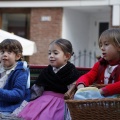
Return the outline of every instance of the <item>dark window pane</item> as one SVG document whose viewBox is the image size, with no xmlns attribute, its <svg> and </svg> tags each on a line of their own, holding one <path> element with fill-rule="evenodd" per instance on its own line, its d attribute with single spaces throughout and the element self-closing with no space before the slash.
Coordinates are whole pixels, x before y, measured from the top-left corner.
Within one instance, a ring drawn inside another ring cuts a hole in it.
<svg viewBox="0 0 120 120">
<path fill-rule="evenodd" d="M 99 23 L 99 38 L 101 34 L 101 33 L 107 29 L 109 28 L 109 23 L 107 22 L 101 22 L 103 23 Z"/>
</svg>

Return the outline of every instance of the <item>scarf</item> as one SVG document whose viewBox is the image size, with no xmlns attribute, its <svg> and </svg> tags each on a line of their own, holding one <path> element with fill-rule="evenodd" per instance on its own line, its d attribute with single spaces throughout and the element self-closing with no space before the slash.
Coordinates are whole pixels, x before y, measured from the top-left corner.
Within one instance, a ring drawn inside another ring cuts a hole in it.
<svg viewBox="0 0 120 120">
<path fill-rule="evenodd" d="M 111 65 L 118 65 L 113 71 L 110 76 L 109 79 L 108 83 L 112 83 L 112 81 L 113 79 L 116 83 L 118 81 L 120 73 L 120 61 L 118 61 L 110 63 L 103 58 L 102 57 L 99 61 L 100 63 L 100 67 L 99 65 L 98 72 L 99 74 L 97 76 L 97 81 L 99 82 L 100 81 L 100 77 L 103 71 L 105 71 L 106 67 L 110 64 Z"/>
<path fill-rule="evenodd" d="M 66 87 L 75 81 L 80 77 L 80 73 L 79 72 L 72 63 L 68 62 L 65 66 L 60 69 L 57 73 L 54 73 L 53 69 L 51 65 L 47 65 L 49 66 L 43 70 L 40 74 L 37 80 L 36 79 L 36 84 L 39 86 L 44 86 L 44 90 L 47 91 L 52 91 L 60 93 L 61 93 L 65 94 L 63 93 L 67 92 L 68 88 Z"/>
</svg>

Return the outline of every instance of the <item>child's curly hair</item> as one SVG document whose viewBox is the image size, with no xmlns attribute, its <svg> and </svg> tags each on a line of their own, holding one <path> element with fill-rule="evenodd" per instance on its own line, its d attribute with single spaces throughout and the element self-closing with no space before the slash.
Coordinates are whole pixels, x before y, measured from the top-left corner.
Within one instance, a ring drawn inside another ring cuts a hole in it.
<svg viewBox="0 0 120 120">
<path fill-rule="evenodd" d="M 23 50 L 22 46 L 20 42 L 14 39 L 7 39 L 3 40 L 0 44 L 0 51 L 5 51 L 14 52 L 17 56 L 17 54 L 21 53 L 21 57 L 18 61 L 22 60 L 22 54 Z"/>
</svg>

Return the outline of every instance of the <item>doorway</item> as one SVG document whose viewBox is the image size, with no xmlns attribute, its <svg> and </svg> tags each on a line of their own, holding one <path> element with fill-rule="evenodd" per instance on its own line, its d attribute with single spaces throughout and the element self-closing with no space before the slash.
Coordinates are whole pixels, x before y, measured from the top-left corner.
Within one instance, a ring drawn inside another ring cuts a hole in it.
<svg viewBox="0 0 120 120">
<path fill-rule="evenodd" d="M 107 22 L 100 22 L 99 25 L 99 38 L 101 34 L 101 33 L 108 29 L 109 27 L 109 23 Z"/>
</svg>

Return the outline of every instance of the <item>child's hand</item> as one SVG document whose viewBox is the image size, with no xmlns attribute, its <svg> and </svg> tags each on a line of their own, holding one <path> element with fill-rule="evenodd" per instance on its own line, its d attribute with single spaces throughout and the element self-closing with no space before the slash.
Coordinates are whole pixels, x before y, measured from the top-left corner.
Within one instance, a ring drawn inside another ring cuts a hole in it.
<svg viewBox="0 0 120 120">
<path fill-rule="evenodd" d="M 83 88 L 86 87 L 82 84 L 79 84 L 77 87 L 77 89 Z"/>
<path fill-rule="evenodd" d="M 102 89 L 99 89 L 99 91 L 103 96 L 104 92 Z"/>
</svg>

